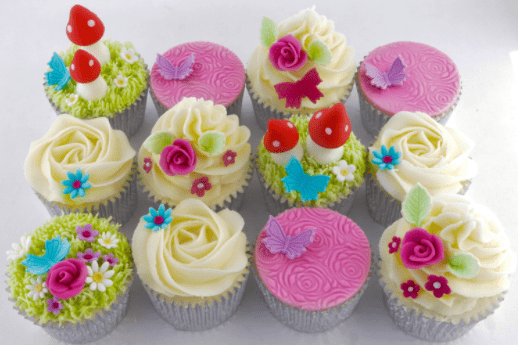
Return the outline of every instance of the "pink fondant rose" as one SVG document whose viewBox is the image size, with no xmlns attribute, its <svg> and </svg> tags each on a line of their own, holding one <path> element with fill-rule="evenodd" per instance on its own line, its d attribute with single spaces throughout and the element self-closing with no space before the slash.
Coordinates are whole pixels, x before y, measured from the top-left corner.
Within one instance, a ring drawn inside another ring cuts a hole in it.
<svg viewBox="0 0 522 347">
<path fill-rule="evenodd" d="M 180 139 L 176 139 L 173 144 L 165 147 L 162 151 L 160 157 L 160 166 L 165 173 L 170 176 L 179 175 L 185 175 L 190 173 L 195 169 L 197 162 L 197 157 L 195 152 L 191 146 L 189 140 Z"/>
<path fill-rule="evenodd" d="M 438 236 L 432 234 L 421 228 L 416 228 L 407 232 L 404 237 L 401 246 L 400 256 L 403 263 L 406 268 L 417 269 L 440 262 L 444 259 L 444 245 Z"/>
<path fill-rule="evenodd" d="M 69 299 L 79 294 L 83 288 L 88 274 L 88 269 L 84 262 L 80 260 L 72 258 L 68 258 L 56 264 L 50 268 L 46 282 L 48 290 L 56 297 L 60 299 Z"/>
<path fill-rule="evenodd" d="M 290 34 L 281 38 L 270 47 L 269 53 L 268 57 L 275 69 L 282 71 L 298 71 L 307 61 L 307 53 L 301 49 L 301 42 Z"/>
</svg>

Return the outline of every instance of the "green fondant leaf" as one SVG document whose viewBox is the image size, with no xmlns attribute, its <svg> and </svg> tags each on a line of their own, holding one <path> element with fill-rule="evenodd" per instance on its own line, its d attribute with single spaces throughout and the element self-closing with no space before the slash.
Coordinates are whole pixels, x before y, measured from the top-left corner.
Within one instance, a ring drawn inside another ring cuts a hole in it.
<svg viewBox="0 0 522 347">
<path fill-rule="evenodd" d="M 278 35 L 278 30 L 277 23 L 274 22 L 271 18 L 264 16 L 261 24 L 260 37 L 261 42 L 266 48 L 270 48 L 271 45 L 276 42 Z"/>
<path fill-rule="evenodd" d="M 458 253 L 451 256 L 448 261 L 448 268 L 451 273 L 457 277 L 465 279 L 470 279 L 476 276 L 480 269 L 479 261 L 474 255 L 462 253 Z"/>
<path fill-rule="evenodd" d="M 324 42 L 316 39 L 311 42 L 308 47 L 308 59 L 320 65 L 328 65 L 330 62 L 332 57 L 328 47 Z"/>
<path fill-rule="evenodd" d="M 213 156 L 221 152 L 225 145 L 226 139 L 225 135 L 221 132 L 217 131 L 207 131 L 200 136 L 198 140 L 198 145 L 202 150 L 206 152 L 211 156 Z"/>
<path fill-rule="evenodd" d="M 160 154 L 165 147 L 172 144 L 174 140 L 174 135 L 167 131 L 159 131 L 161 132 L 156 132 L 152 134 L 148 137 L 144 143 L 146 149 L 153 153 Z"/>
<path fill-rule="evenodd" d="M 416 226 L 420 227 L 425 218 L 428 216 L 431 210 L 431 198 L 428 193 L 426 189 L 418 183 L 408 192 L 402 204 L 402 213 L 405 219 Z"/>
</svg>

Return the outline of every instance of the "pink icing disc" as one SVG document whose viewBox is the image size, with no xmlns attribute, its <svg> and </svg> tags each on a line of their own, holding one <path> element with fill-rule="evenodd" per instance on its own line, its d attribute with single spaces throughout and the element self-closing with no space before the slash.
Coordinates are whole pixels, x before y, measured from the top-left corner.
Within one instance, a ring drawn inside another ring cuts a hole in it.
<svg viewBox="0 0 522 347">
<path fill-rule="evenodd" d="M 175 46 L 163 54 L 174 66 L 179 66 L 191 53 L 195 53 L 195 60 L 192 73 L 185 80 L 167 80 L 160 74 L 158 65 L 154 63 L 151 74 L 151 88 L 154 95 L 163 106 L 168 109 L 172 107 L 185 97 L 194 97 L 212 101 L 216 104 L 220 104 L 226 107 L 230 106 L 238 97 L 243 90 L 246 78 L 244 66 L 238 57 L 230 50 L 222 46 L 208 42 L 192 42 Z"/>
<path fill-rule="evenodd" d="M 370 244 L 364 232 L 351 220 L 337 212 L 326 209 L 305 207 L 288 210 L 276 217 L 286 234 L 292 236 L 304 230 L 316 228 L 312 244 L 306 247 L 307 251 L 297 258 L 290 259 L 282 253 L 272 254 L 261 240 L 269 236 L 264 229 L 257 238 L 255 250 L 255 264 L 260 277 L 268 290 L 280 300 L 288 305 L 310 311 L 319 311 L 335 307 L 345 302 L 358 292 L 366 280 L 370 270 L 371 258 Z"/>
<path fill-rule="evenodd" d="M 433 117 L 441 115 L 449 111 L 456 101 L 459 95 L 461 86 L 460 79 L 456 65 L 447 55 L 432 47 L 421 43 L 409 42 L 396 42 L 376 48 L 364 59 L 359 72 L 359 82 L 363 94 L 371 105 L 390 116 L 402 111 L 423 112 Z M 400 55 L 407 66 L 403 72 L 408 75 L 402 85 L 392 86 L 385 89 L 381 89 L 372 85 L 371 80 L 366 74 L 366 68 L 365 63 L 370 63 L 382 72 L 387 72 L 392 63 Z"/>
</svg>

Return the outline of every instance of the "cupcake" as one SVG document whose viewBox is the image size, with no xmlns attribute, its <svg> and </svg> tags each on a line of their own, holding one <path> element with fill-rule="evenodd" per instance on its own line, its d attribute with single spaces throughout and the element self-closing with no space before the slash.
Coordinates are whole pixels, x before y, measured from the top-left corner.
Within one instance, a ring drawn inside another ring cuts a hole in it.
<svg viewBox="0 0 522 347">
<path fill-rule="evenodd" d="M 227 110 L 227 114 L 234 114 L 240 117 L 241 113 L 243 94 L 246 79 L 244 66 L 238 57 L 232 51 L 218 44 L 207 42 L 192 42 L 182 44 L 171 48 L 162 55 L 158 54 L 151 73 L 151 95 L 159 116 L 174 106 L 186 97 L 194 97 L 212 101 L 217 105 L 223 105 Z"/>
<path fill-rule="evenodd" d="M 458 101 L 461 91 L 461 81 L 456 65 L 448 56 L 436 49 L 425 44 L 412 42 L 397 42 L 379 47 L 368 54 L 360 64 L 357 74 L 357 88 L 359 96 L 362 123 L 366 130 L 373 136 L 377 136 L 381 128 L 396 114 L 401 111 L 420 112 L 425 113 L 441 124 L 445 125 Z"/>
<path fill-rule="evenodd" d="M 255 165 L 269 213 L 276 215 L 290 208 L 307 206 L 328 208 L 344 214 L 348 213 L 355 198 L 355 192 L 364 182 L 365 178 L 367 154 L 365 148 L 351 131 L 351 123 L 343 104 L 338 103 L 331 107 L 323 109 L 310 116 L 293 115 L 287 120 L 269 120 L 268 129 L 257 149 Z"/>
<path fill-rule="evenodd" d="M 51 215 L 54 216 L 76 212 L 89 212 L 104 218 L 112 217 L 113 222 L 123 224 L 129 220 L 137 204 L 137 198 L 135 152 L 123 131 L 112 129 L 107 118 L 99 118 L 84 120 L 68 115 L 59 115 L 43 138 L 31 143 L 28 156 L 25 161 L 24 170 L 26 178 Z"/>
<path fill-rule="evenodd" d="M 469 156 L 474 145 L 472 141 L 456 130 L 445 127 L 426 114 L 419 112 L 399 112 L 392 117 L 381 130 L 375 142 L 369 148 L 369 167 L 366 184 L 367 203 L 370 215 L 379 223 L 388 226 L 401 217 L 401 203 L 410 189 L 417 183 L 421 183 L 428 191 L 432 197 L 443 193 L 464 194 L 471 183 L 471 179 L 476 175 L 477 165 Z"/>
<path fill-rule="evenodd" d="M 249 141 L 250 133 L 248 127 L 240 126 L 237 115 L 228 115 L 224 105 L 215 105 L 212 101 L 193 98 L 184 98 L 160 117 L 152 129 L 151 134 L 141 147 L 138 156 L 139 179 L 144 190 L 152 201 L 172 207 L 189 198 L 199 199 L 213 209 L 218 210 L 224 207 L 238 211 L 243 199 L 244 192 L 250 181 L 253 169 Z"/>
<path fill-rule="evenodd" d="M 268 119 L 283 119 L 295 114 L 312 114 L 319 110 L 347 100 L 353 88 L 356 67 L 353 48 L 346 45 L 346 36 L 334 31 L 334 23 L 319 15 L 313 8 L 304 10 L 279 24 L 264 16 L 261 25 L 261 42 L 254 51 L 247 65 L 247 89 L 251 97 L 256 119 L 261 128 L 266 130 Z"/>
<path fill-rule="evenodd" d="M 385 304 L 394 322 L 405 332 L 416 337 L 433 342 L 443 342 L 456 339 L 468 332 L 478 322 L 493 313 L 503 299 L 508 287 L 508 275 L 513 272 L 516 265 L 515 255 L 509 248 L 509 241 L 499 221 L 490 211 L 462 196 L 451 194 L 444 194 L 431 199 L 427 191 L 420 185 L 416 185 L 408 194 L 402 205 L 403 218 L 399 219 L 384 231 L 379 244 L 380 257 L 379 266 L 380 283 L 384 290 Z"/>
<path fill-rule="evenodd" d="M 189 199 L 181 202 L 172 210 L 160 205 L 158 211 L 150 207 L 150 213 L 142 218 L 136 228 L 132 241 L 132 250 L 136 265 L 138 275 L 156 310 L 164 320 L 179 330 L 206 330 L 222 324 L 234 314 L 243 296 L 249 272 L 246 235 L 243 231 L 244 221 L 237 212 L 226 209 L 216 213 L 201 201 L 196 199 Z"/>
<path fill-rule="evenodd" d="M 258 237 L 255 245 L 254 258 L 255 262 L 254 271 L 255 277 L 270 311 L 279 321 L 293 329 L 305 332 L 322 332 L 333 328 L 348 318 L 353 311 L 367 286 L 371 271 L 372 256 L 369 242 L 365 234 L 353 221 L 337 212 L 321 208 L 304 207 L 288 210 L 274 218 L 270 216 L 268 223 Z"/>
<path fill-rule="evenodd" d="M 103 338 L 116 328 L 126 314 L 132 280 L 133 265 L 130 247 L 126 237 L 118 231 L 119 226 L 111 223 L 108 219 L 94 217 L 92 214 L 76 213 L 54 218 L 32 232 L 23 236 L 20 245 L 14 244 L 15 250 L 8 252 L 10 261 L 7 270 L 9 299 L 22 316 L 43 327 L 50 335 L 68 344 L 87 343 Z"/>
<path fill-rule="evenodd" d="M 45 74 L 44 90 L 49 101 L 57 114 L 66 113 L 78 118 L 88 119 L 104 117 L 108 118 L 113 128 L 124 131 L 126 135 L 130 137 L 138 131 L 142 124 L 145 112 L 148 88 L 149 73 L 143 60 L 136 52 L 131 42 L 121 43 L 110 39 L 102 40 L 105 28 L 103 23 L 96 14 L 79 5 L 75 5 L 71 10 L 69 21 L 66 27 L 66 33 L 72 44 L 64 52 L 54 53 L 48 64 L 50 69 Z"/>
</svg>

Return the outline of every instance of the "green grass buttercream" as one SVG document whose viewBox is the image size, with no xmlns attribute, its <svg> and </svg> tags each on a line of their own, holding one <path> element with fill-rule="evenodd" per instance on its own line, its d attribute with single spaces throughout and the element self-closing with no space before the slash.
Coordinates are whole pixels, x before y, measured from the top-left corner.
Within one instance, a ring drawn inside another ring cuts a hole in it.
<svg viewBox="0 0 522 347">
<path fill-rule="evenodd" d="M 312 175 L 327 175 L 331 177 L 325 192 L 319 192 L 317 200 L 301 202 L 300 193 L 293 191 L 286 193 L 281 179 L 287 175 L 284 166 L 275 163 L 271 157 L 271 153 L 267 151 L 263 144 L 264 137 L 257 149 L 259 171 L 261 172 L 266 182 L 278 195 L 282 195 L 286 197 L 291 205 L 300 202 L 305 206 L 326 207 L 329 202 L 335 202 L 341 197 L 345 197 L 364 183 L 364 176 L 366 171 L 367 155 L 364 147 L 352 132 L 347 142 L 344 145 L 344 152 L 341 160 L 346 160 L 347 164 L 353 164 L 356 168 L 353 181 L 349 181 L 339 182 L 332 170 L 338 163 L 320 164 L 311 156 L 307 153 L 306 146 L 306 139 L 308 135 L 308 124 L 311 116 L 293 115 L 289 120 L 295 125 L 299 133 L 299 140 L 304 150 L 304 155 L 300 162 L 303 167 L 305 173 Z"/>
<path fill-rule="evenodd" d="M 71 78 L 67 85 L 61 90 L 55 91 L 55 85 L 45 86 L 44 88 L 48 98 L 61 109 L 63 113 L 69 114 L 78 118 L 82 118 L 113 117 L 133 104 L 147 86 L 149 74 L 142 59 L 130 63 L 120 57 L 121 48 L 125 46 L 127 49 L 134 48 L 131 42 L 122 43 L 108 40 L 104 40 L 104 44 L 109 48 L 111 60 L 101 67 L 101 75 L 106 81 L 108 86 L 106 95 L 102 98 L 98 100 L 88 101 L 80 97 L 72 106 L 68 106 L 67 101 L 68 95 L 76 93 L 76 82 Z M 69 68 L 75 52 L 80 48 L 76 45 L 71 45 L 65 52 L 59 54 L 64 61 L 65 65 Z M 128 86 L 121 88 L 115 85 L 114 80 L 118 75 L 128 78 Z"/>
<path fill-rule="evenodd" d="M 8 283 L 11 292 L 10 297 L 15 300 L 15 306 L 26 312 L 28 316 L 36 317 L 42 324 L 49 322 L 64 324 L 68 322 L 75 323 L 91 318 L 98 311 L 108 309 L 122 291 L 126 290 L 126 284 L 133 271 L 133 267 L 131 251 L 127 238 L 123 234 L 118 232 L 119 225 L 110 223 L 108 219 L 94 217 L 90 214 L 82 213 L 80 214 L 71 214 L 54 218 L 42 226 L 35 229 L 31 235 L 31 243 L 27 254 L 32 254 L 38 256 L 45 254 L 45 241 L 50 240 L 60 235 L 62 240 L 67 239 L 71 246 L 70 250 L 66 258 L 77 258 L 77 252 L 85 253 L 86 249 L 90 248 L 95 252 L 101 252 L 101 257 L 97 260 L 100 267 L 103 262 L 103 255 L 113 254 L 115 258 L 119 258 L 118 263 L 107 270 L 114 270 L 115 274 L 110 278 L 113 282 L 112 286 L 107 287 L 105 292 L 97 291 L 91 291 L 87 283 L 77 296 L 59 301 L 64 305 L 58 315 L 48 311 L 47 299 L 52 299 L 53 295 L 48 291 L 43 298 L 34 299 L 28 295 L 30 290 L 25 287 L 32 284 L 30 280 L 39 277 L 26 271 L 27 267 L 20 263 L 28 256 L 26 255 L 8 264 Z M 75 229 L 78 225 L 84 226 L 86 224 L 91 224 L 94 230 L 98 230 L 99 234 L 92 243 L 78 239 Z M 119 240 L 116 248 L 107 249 L 97 241 L 105 231 L 116 235 Z M 45 281 L 48 274 L 39 275 Z M 92 263 L 86 263 L 89 267 Z"/>
</svg>

